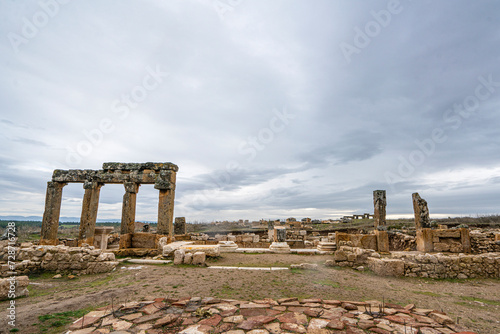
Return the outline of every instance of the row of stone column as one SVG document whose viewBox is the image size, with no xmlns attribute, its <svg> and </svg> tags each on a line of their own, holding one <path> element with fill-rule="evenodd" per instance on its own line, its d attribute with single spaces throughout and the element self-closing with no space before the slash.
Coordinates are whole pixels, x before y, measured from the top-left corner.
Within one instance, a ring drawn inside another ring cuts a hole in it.
<svg viewBox="0 0 500 334">
<path fill-rule="evenodd" d="M 50 181 L 47 185 L 45 208 L 42 224 L 40 244 L 50 245 L 54 245 L 58 243 L 57 234 L 59 223 L 63 187 L 68 183 Z M 79 244 L 84 243 L 93 244 L 99 202 L 100 190 L 104 184 L 99 182 L 86 181 L 83 186 L 85 191 L 83 199 L 79 233 Z M 159 189 L 157 234 L 173 236 L 173 226 L 174 198 L 175 194 L 174 189 Z M 121 226 L 121 234 L 134 233 L 135 226 L 136 204 L 137 195 L 140 184 L 133 182 L 124 182 L 125 192 L 123 198 Z"/>
</svg>

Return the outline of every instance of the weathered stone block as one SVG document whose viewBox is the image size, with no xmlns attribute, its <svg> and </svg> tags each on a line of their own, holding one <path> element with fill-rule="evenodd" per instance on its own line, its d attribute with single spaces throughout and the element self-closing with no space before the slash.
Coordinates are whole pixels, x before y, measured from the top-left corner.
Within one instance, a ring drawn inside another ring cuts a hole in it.
<svg viewBox="0 0 500 334">
<path fill-rule="evenodd" d="M 206 254 L 203 252 L 195 252 L 193 255 L 192 264 L 197 265 L 201 265 L 205 264 L 206 258 Z"/>
<path fill-rule="evenodd" d="M 174 242 L 173 242 L 163 246 L 162 250 L 162 254 L 165 258 L 166 257 L 173 255 L 174 251 L 178 249 L 182 246 L 187 245 L 191 245 L 195 243 L 192 241 L 176 241 Z"/>
<path fill-rule="evenodd" d="M 383 276 L 393 276 L 397 277 L 400 276 L 404 276 L 405 271 L 404 270 L 404 261 L 396 259 L 384 259 L 368 258 L 368 266 L 375 274 Z"/>
<path fill-rule="evenodd" d="M 445 238 L 460 238 L 461 236 L 461 234 L 460 230 L 456 229 L 446 229 L 444 230 L 440 229 L 436 229 L 438 230 L 433 230 L 433 235 L 434 237 Z"/>
<path fill-rule="evenodd" d="M 416 236 L 417 250 L 423 252 L 431 252 L 434 250 L 432 236 L 433 238 L 433 230 L 429 228 L 425 228 L 417 230 Z"/>
<path fill-rule="evenodd" d="M 433 244 L 434 251 L 439 252 L 448 252 L 450 249 L 450 244 L 446 243 L 440 243 L 438 242 Z"/>
<path fill-rule="evenodd" d="M 186 253 L 184 256 L 184 258 L 183 263 L 186 264 L 191 264 L 192 262 L 193 254 L 191 253 Z"/>
<path fill-rule="evenodd" d="M 176 249 L 174 253 L 174 265 L 178 265 L 183 263 L 185 254 L 185 251 L 182 249 Z"/>
<path fill-rule="evenodd" d="M 132 248 L 132 234 L 130 233 L 126 233 L 128 234 L 121 234 L 119 242 L 119 248 L 121 249 Z"/>
<path fill-rule="evenodd" d="M 4 300 L 11 299 L 15 296 L 17 298 L 24 296 L 28 296 L 29 293 L 27 287 L 29 283 L 29 279 L 28 276 L 18 276 L 16 277 L 12 277 L 0 279 L 0 300 Z"/>
<path fill-rule="evenodd" d="M 184 245 L 179 248 L 187 252 L 193 253 L 198 252 L 203 252 L 209 257 L 216 257 L 220 256 L 220 249 L 219 245 Z"/>
<path fill-rule="evenodd" d="M 380 252 L 389 252 L 389 239 L 387 231 L 383 231 L 375 230 L 376 241 L 377 247 L 376 245 L 376 250 Z"/>
</svg>

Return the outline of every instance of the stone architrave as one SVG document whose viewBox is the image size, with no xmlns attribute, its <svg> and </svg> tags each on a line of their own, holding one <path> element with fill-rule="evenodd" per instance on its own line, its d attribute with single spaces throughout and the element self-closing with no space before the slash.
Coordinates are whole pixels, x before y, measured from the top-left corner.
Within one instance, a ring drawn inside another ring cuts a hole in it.
<svg viewBox="0 0 500 334">
<path fill-rule="evenodd" d="M 79 238 L 79 244 L 86 243 L 90 245 L 94 245 L 94 232 L 96 224 L 97 215 L 99 200 L 100 190 L 103 185 L 102 183 L 94 182 L 84 182 L 83 186 L 85 190 L 82 206 L 82 210 L 80 223 Z"/>
<path fill-rule="evenodd" d="M 125 182 L 124 185 L 125 189 L 125 193 L 123 197 L 122 213 L 121 224 L 121 234 L 134 233 L 135 231 L 135 225 L 136 203 L 136 199 L 138 190 L 140 185 L 136 183 L 132 182 Z"/>
<path fill-rule="evenodd" d="M 429 210 L 428 209 L 427 202 L 423 199 L 422 199 L 418 193 L 413 193 L 412 196 L 413 206 L 414 210 L 415 222 L 416 229 L 419 230 L 425 228 L 430 228 Z"/>
<path fill-rule="evenodd" d="M 55 182 L 51 181 L 47 183 L 45 207 L 42 223 L 40 245 L 58 245 L 57 233 L 59 222 L 63 187 L 68 183 L 62 182 Z"/>
<path fill-rule="evenodd" d="M 175 219 L 174 230 L 174 234 L 177 235 L 185 235 L 186 233 L 186 221 L 185 217 L 176 217 Z"/>
<path fill-rule="evenodd" d="M 386 191 L 384 190 L 377 190 L 373 191 L 374 213 L 374 226 L 375 228 L 379 226 L 385 226 L 386 224 Z"/>
</svg>

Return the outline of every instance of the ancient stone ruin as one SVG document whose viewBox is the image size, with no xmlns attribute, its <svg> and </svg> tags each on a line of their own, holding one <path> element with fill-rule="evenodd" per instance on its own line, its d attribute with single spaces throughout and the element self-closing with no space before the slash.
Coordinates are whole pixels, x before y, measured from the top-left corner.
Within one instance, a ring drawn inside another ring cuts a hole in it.
<svg viewBox="0 0 500 334">
<path fill-rule="evenodd" d="M 381 226 L 385 226 L 386 224 L 386 191 L 384 190 L 377 190 L 373 191 L 374 213 L 374 226 L 376 227 Z"/>
<path fill-rule="evenodd" d="M 413 206 L 414 210 L 415 220 L 416 229 L 419 230 L 425 228 L 431 228 L 430 223 L 429 212 L 428 208 L 427 203 L 424 199 L 422 199 L 418 193 L 413 193 L 412 196 Z"/>
<path fill-rule="evenodd" d="M 82 183 L 85 190 L 83 200 L 78 241 L 79 245 L 85 244 L 94 245 L 96 222 L 100 191 L 101 187 L 106 184 L 124 184 L 125 192 L 123 198 L 121 229 L 121 234 L 129 236 L 120 242 L 120 247 L 130 247 L 133 241 L 135 222 L 136 199 L 140 184 L 154 184 L 154 188 L 159 190 L 158 214 L 157 235 L 168 235 L 171 239 L 174 233 L 173 223 L 174 202 L 177 166 L 171 163 L 111 163 L 103 163 L 103 170 L 55 170 L 52 177 L 52 181 L 48 182 L 41 234 L 40 245 L 58 245 L 57 233 L 58 229 L 63 187 L 68 183 Z"/>
</svg>

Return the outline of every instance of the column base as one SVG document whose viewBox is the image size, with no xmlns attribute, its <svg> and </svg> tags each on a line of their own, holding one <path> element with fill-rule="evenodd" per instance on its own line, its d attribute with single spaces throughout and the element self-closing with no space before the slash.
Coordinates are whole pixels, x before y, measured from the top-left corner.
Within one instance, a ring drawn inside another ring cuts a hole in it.
<svg viewBox="0 0 500 334">
<path fill-rule="evenodd" d="M 226 252 L 233 252 L 237 250 L 238 249 L 238 245 L 233 241 L 219 241 L 218 245 L 221 253 Z"/>
<path fill-rule="evenodd" d="M 289 245 L 285 242 L 273 242 L 270 246 L 269 248 L 271 252 L 276 253 L 290 253 L 290 249 Z"/>
</svg>

